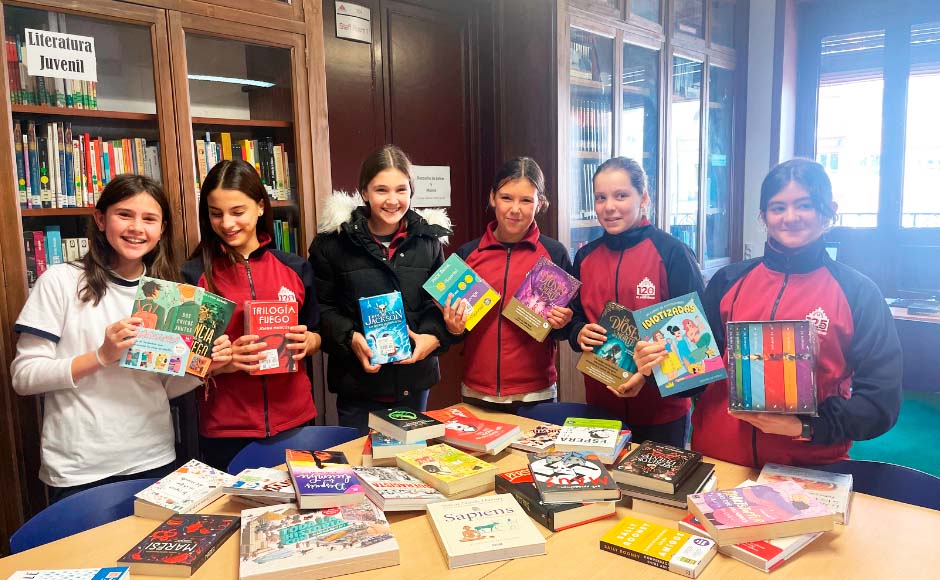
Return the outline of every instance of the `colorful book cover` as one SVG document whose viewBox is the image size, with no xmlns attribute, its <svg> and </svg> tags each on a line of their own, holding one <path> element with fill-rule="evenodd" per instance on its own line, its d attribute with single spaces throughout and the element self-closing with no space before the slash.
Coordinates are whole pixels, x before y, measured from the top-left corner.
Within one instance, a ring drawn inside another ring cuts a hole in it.
<svg viewBox="0 0 940 580">
<path fill-rule="evenodd" d="M 129 568 L 125 566 L 118 567 L 73 569 L 18 571 L 9 576 L 7 580 L 130 580 L 130 575 Z"/>
<path fill-rule="evenodd" d="M 693 472 L 703 457 L 700 453 L 646 440 L 612 468 L 612 474 L 619 481 L 623 483 L 670 493 L 674 493 L 676 488 Z"/>
<path fill-rule="evenodd" d="M 601 550 L 620 555 L 661 569 L 670 571 L 691 578 L 696 578 L 712 559 L 717 552 L 716 542 L 706 538 L 627 516 L 603 535 L 600 541 Z"/>
<path fill-rule="evenodd" d="M 146 327 L 139 327 L 136 342 L 122 356 L 118 365 L 126 368 L 176 376 L 181 376 L 185 374 L 185 363 L 188 358 L 190 347 L 185 336 L 175 333 L 156 330 Z"/>
<path fill-rule="evenodd" d="M 234 478 L 229 474 L 193 459 L 135 495 L 135 499 L 179 513 L 191 512 L 200 509 L 221 495 L 223 488 L 234 483 Z M 139 506 L 135 506 L 135 513 L 139 512 Z"/>
<path fill-rule="evenodd" d="M 370 440 L 374 458 L 381 459 L 394 457 L 397 453 L 421 447 L 426 447 L 427 443 L 426 440 L 419 440 L 412 444 L 408 444 L 376 431 L 372 430 L 368 437 Z"/>
<path fill-rule="evenodd" d="M 181 572 L 194 572 L 214 553 L 216 549 L 239 528 L 239 517 L 233 516 L 194 514 L 178 514 L 169 518 L 118 560 L 118 564 L 127 564 L 132 572 L 145 571 L 152 575 L 170 575 L 174 576 L 189 575 Z"/>
<path fill-rule="evenodd" d="M 577 364 L 577 370 L 605 385 L 615 386 L 623 383 L 637 370 L 633 358 L 634 348 L 639 336 L 637 328 L 633 320 L 631 311 L 615 302 L 607 302 L 597 323 L 607 330 L 607 338 L 602 345 L 595 347 L 593 351 L 583 351 Z"/>
<path fill-rule="evenodd" d="M 487 462 L 445 444 L 438 444 L 396 455 L 397 466 L 447 495 L 451 495 L 455 492 L 447 493 L 454 487 L 458 487 L 468 479 L 474 482 L 488 478 L 491 484 L 497 468 Z"/>
<path fill-rule="evenodd" d="M 665 347 L 667 355 L 660 364 L 653 368 L 653 374 L 663 397 L 682 392 L 726 378 L 727 373 L 697 293 L 693 292 L 632 312 L 641 340 L 659 343 Z"/>
<path fill-rule="evenodd" d="M 500 299 L 500 295 L 482 278 L 474 271 L 456 254 L 451 254 L 440 268 L 423 284 L 423 288 L 442 306 L 446 303 L 448 295 L 453 295 L 452 304 L 456 304 L 460 300 L 466 300 L 468 304 L 465 308 L 467 313 L 466 330 L 471 330 Z"/>
<path fill-rule="evenodd" d="M 607 454 L 613 454 L 620 434 L 622 423 L 616 420 L 576 418 L 570 416 L 565 422 L 556 439 L 555 446 L 555 451 L 580 451 L 601 452 Z"/>
<path fill-rule="evenodd" d="M 495 492 L 512 494 L 526 513 L 539 524 L 552 531 L 558 531 L 612 516 L 616 513 L 616 501 L 601 501 L 582 503 L 575 502 L 567 503 L 547 503 L 543 501 L 531 473 L 527 467 L 518 469 L 497 474 L 495 481 Z"/>
<path fill-rule="evenodd" d="M 547 423 L 542 423 L 534 428 L 523 433 L 521 437 L 512 443 L 511 448 L 526 452 L 545 452 L 550 451 L 554 448 L 555 441 L 562 427 L 560 426 Z"/>
<path fill-rule="evenodd" d="M 589 453 L 556 451 L 546 453 L 530 454 L 528 458 L 530 472 L 535 481 L 536 486 L 545 503 L 554 503 L 617 500 L 621 494 L 618 486 L 596 455 Z"/>
<path fill-rule="evenodd" d="M 508 303 L 502 314 L 540 342 L 544 341 L 552 329 L 547 319 L 548 313 L 555 307 L 565 307 L 574 297 L 582 283 L 546 257 L 541 256 Z"/>
<path fill-rule="evenodd" d="M 397 467 L 374 467 L 356 466 L 352 468 L 365 486 L 367 496 L 382 509 L 386 511 L 397 509 L 393 502 L 404 503 L 411 509 L 422 509 L 423 505 L 438 501 L 446 501 L 446 497 L 430 486 Z"/>
<path fill-rule="evenodd" d="M 223 488 L 224 493 L 233 495 L 258 496 L 281 499 L 283 504 L 293 501 L 295 497 L 293 484 L 287 471 L 270 468 L 250 468 L 244 470 L 236 475 L 233 482 Z"/>
<path fill-rule="evenodd" d="M 193 341 L 186 368 L 186 372 L 203 378 L 208 371 L 211 364 L 212 349 L 214 341 L 223 334 L 228 325 L 235 308 L 235 303 L 205 290 L 202 296 L 198 317 L 194 330 Z"/>
<path fill-rule="evenodd" d="M 298 369 L 297 363 L 292 357 L 293 351 L 286 349 L 288 342 L 286 336 L 290 327 L 298 325 L 299 304 L 295 301 L 275 301 L 250 300 L 245 302 L 245 334 L 259 336 L 258 342 L 266 343 L 266 348 L 256 353 L 263 357 L 259 362 L 259 370 L 251 371 L 251 375 L 259 375 L 294 372 Z"/>
<path fill-rule="evenodd" d="M 853 484 L 853 476 L 849 474 L 833 473 L 819 470 L 769 463 L 764 465 L 757 480 L 758 484 L 786 481 L 795 481 L 810 495 L 834 513 L 836 523 L 844 524 L 848 522 Z"/>
<path fill-rule="evenodd" d="M 368 297 L 359 298 L 359 303 L 364 335 L 372 354 L 370 361 L 373 365 L 380 365 L 407 359 L 412 356 L 412 350 L 401 292 L 396 292 Z"/>
<path fill-rule="evenodd" d="M 727 323 L 727 353 L 729 376 L 729 409 L 736 411 L 748 411 L 816 415 L 818 411 L 816 394 L 815 373 L 817 338 L 814 324 L 807 320 L 789 321 L 748 321 Z"/>
<path fill-rule="evenodd" d="M 444 423 L 445 427 L 444 441 L 450 444 L 467 449 L 496 453 L 502 450 L 521 435 L 521 431 L 517 425 L 482 419 L 477 417 L 464 407 L 451 407 L 442 409 L 425 411 L 425 414 Z"/>
<path fill-rule="evenodd" d="M 239 578 L 243 580 L 254 578 L 323 578 L 375 569 L 399 564 L 399 548 L 386 517 L 369 500 L 357 504 L 309 511 L 302 511 L 290 504 L 242 510 L 239 558 Z"/>
<path fill-rule="evenodd" d="M 304 509 L 320 507 L 359 504 L 364 496 L 364 491 L 356 474 L 345 460 L 345 455 L 341 458 L 333 452 L 325 451 L 311 451 L 287 449 L 285 453 L 286 464 L 295 488 L 298 505 Z M 324 501 L 324 505 L 317 505 Z"/>
</svg>

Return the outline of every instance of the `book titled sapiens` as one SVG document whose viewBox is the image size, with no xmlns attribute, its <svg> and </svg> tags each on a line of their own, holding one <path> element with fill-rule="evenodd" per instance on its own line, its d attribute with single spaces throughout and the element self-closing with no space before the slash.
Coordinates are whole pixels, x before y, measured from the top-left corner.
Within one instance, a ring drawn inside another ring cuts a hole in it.
<svg viewBox="0 0 940 580">
<path fill-rule="evenodd" d="M 466 301 L 465 311 L 467 315 L 465 330 L 471 330 L 500 299 L 500 295 L 455 253 L 447 258 L 442 266 L 423 284 L 423 288 L 442 306 L 446 303 L 448 296 L 452 295 L 451 305 L 456 305 L 461 299 Z"/>
<path fill-rule="evenodd" d="M 286 335 L 291 327 L 298 325 L 299 307 L 297 301 L 286 301 L 250 300 L 245 302 L 245 334 L 258 336 L 258 342 L 265 342 L 266 348 L 256 353 L 262 357 L 258 362 L 259 368 L 249 374 L 258 375 L 295 372 L 299 366 L 291 355 L 295 353 L 287 348 L 288 341 Z"/>
<path fill-rule="evenodd" d="M 396 291 L 390 293 L 360 298 L 359 303 L 364 336 L 371 351 L 370 364 L 381 365 L 407 359 L 413 355 L 410 341 L 402 296 L 400 292 Z"/>
<path fill-rule="evenodd" d="M 542 343 L 551 331 L 548 315 L 554 307 L 565 307 L 580 289 L 581 282 L 572 276 L 545 256 L 541 256 L 508 303 L 502 314 L 538 341 Z"/>
</svg>

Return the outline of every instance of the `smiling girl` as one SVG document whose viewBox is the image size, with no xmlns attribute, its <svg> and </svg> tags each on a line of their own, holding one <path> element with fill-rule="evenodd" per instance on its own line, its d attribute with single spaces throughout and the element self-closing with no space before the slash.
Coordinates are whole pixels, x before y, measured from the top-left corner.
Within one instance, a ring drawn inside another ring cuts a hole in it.
<svg viewBox="0 0 940 580">
<path fill-rule="evenodd" d="M 316 415 L 309 378 L 304 367 L 304 359 L 319 350 L 318 315 L 313 272 L 309 263 L 300 257 L 273 249 L 273 221 L 270 201 L 256 169 L 243 160 L 225 160 L 213 167 L 202 183 L 199 212 L 201 242 L 183 269 L 184 279 L 235 302 L 235 308 L 226 332 L 234 337 L 232 362 L 220 370 L 200 401 L 199 414 L 200 448 L 204 462 L 224 470 L 233 457 L 247 444 L 310 422 Z M 262 342 L 257 335 L 243 335 L 245 314 L 244 303 L 248 300 L 282 300 L 287 298 L 298 303 L 298 326 L 291 327 L 284 346 L 298 363 L 296 372 L 252 376 L 249 371 L 259 369 L 260 351 L 281 346 Z"/>
<path fill-rule="evenodd" d="M 580 294 L 572 303 L 574 315 L 569 341 L 576 351 L 590 351 L 605 342 L 606 332 L 597 322 L 606 302 L 611 300 L 632 310 L 649 306 L 667 299 L 695 291 L 701 293 L 705 287 L 694 256 L 686 245 L 650 224 L 647 216 L 650 200 L 645 172 L 640 164 L 630 158 L 616 157 L 603 162 L 594 175 L 594 209 L 605 234 L 578 250 L 573 271 L 582 282 Z M 673 397 L 662 398 L 655 383 L 637 372 L 622 385 L 606 386 L 589 377 L 585 377 L 586 399 L 589 404 L 605 408 L 622 419 L 633 432 L 633 439 L 640 442 L 648 439 L 681 447 L 685 444 L 690 399 Z"/>
<path fill-rule="evenodd" d="M 89 252 L 81 261 L 51 266 L 37 281 L 14 327 L 20 335 L 11 371 L 13 386 L 19 395 L 44 395 L 40 479 L 49 486 L 52 501 L 101 484 L 133 478 L 159 477 L 168 473 L 175 458 L 174 437 L 168 399 L 194 389 L 200 382 L 194 377 L 170 377 L 122 368 L 116 365 L 123 352 L 134 343 L 141 319 L 127 316 L 132 311 L 140 279 L 144 275 L 173 281 L 179 274 L 172 247 L 172 212 L 161 186 L 147 177 L 125 174 L 111 180 L 100 195 L 88 230 Z M 227 336 L 221 336 L 213 347 L 213 371 L 230 362 L 231 346 Z"/>
</svg>

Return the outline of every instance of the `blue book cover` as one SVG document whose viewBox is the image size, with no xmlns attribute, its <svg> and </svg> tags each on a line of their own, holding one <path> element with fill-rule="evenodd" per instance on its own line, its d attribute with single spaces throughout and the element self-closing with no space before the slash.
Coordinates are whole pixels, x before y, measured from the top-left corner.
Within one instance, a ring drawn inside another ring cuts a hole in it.
<svg viewBox="0 0 940 580">
<path fill-rule="evenodd" d="M 370 362 L 374 365 L 379 365 L 407 359 L 412 356 L 412 351 L 401 293 L 395 292 L 369 297 L 359 298 L 360 311 L 363 324 L 363 333 L 372 352 Z"/>
<path fill-rule="evenodd" d="M 46 240 L 46 257 L 48 266 L 63 263 L 64 259 L 62 251 L 62 244 L 61 231 L 59 226 L 48 226 L 45 228 Z"/>
<path fill-rule="evenodd" d="M 686 391 L 726 378 L 727 373 L 697 293 L 691 293 L 632 312 L 641 340 L 661 343 L 665 348 L 668 354 L 653 370 L 654 377 L 662 395 L 667 396 Z"/>
</svg>

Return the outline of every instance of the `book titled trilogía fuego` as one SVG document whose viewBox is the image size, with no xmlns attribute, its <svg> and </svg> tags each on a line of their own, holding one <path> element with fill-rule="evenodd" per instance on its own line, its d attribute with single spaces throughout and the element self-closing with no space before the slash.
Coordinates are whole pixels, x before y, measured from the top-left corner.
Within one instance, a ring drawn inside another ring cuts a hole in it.
<svg viewBox="0 0 940 580">
<path fill-rule="evenodd" d="M 295 351 L 287 349 L 288 341 L 286 335 L 291 327 L 298 325 L 299 304 L 295 301 L 270 301 L 254 300 L 245 302 L 245 334 L 258 336 L 258 342 L 265 342 L 266 348 L 256 353 L 263 357 L 259 362 L 259 368 L 249 374 L 258 375 L 295 372 L 298 366 L 292 355 Z"/>
</svg>

